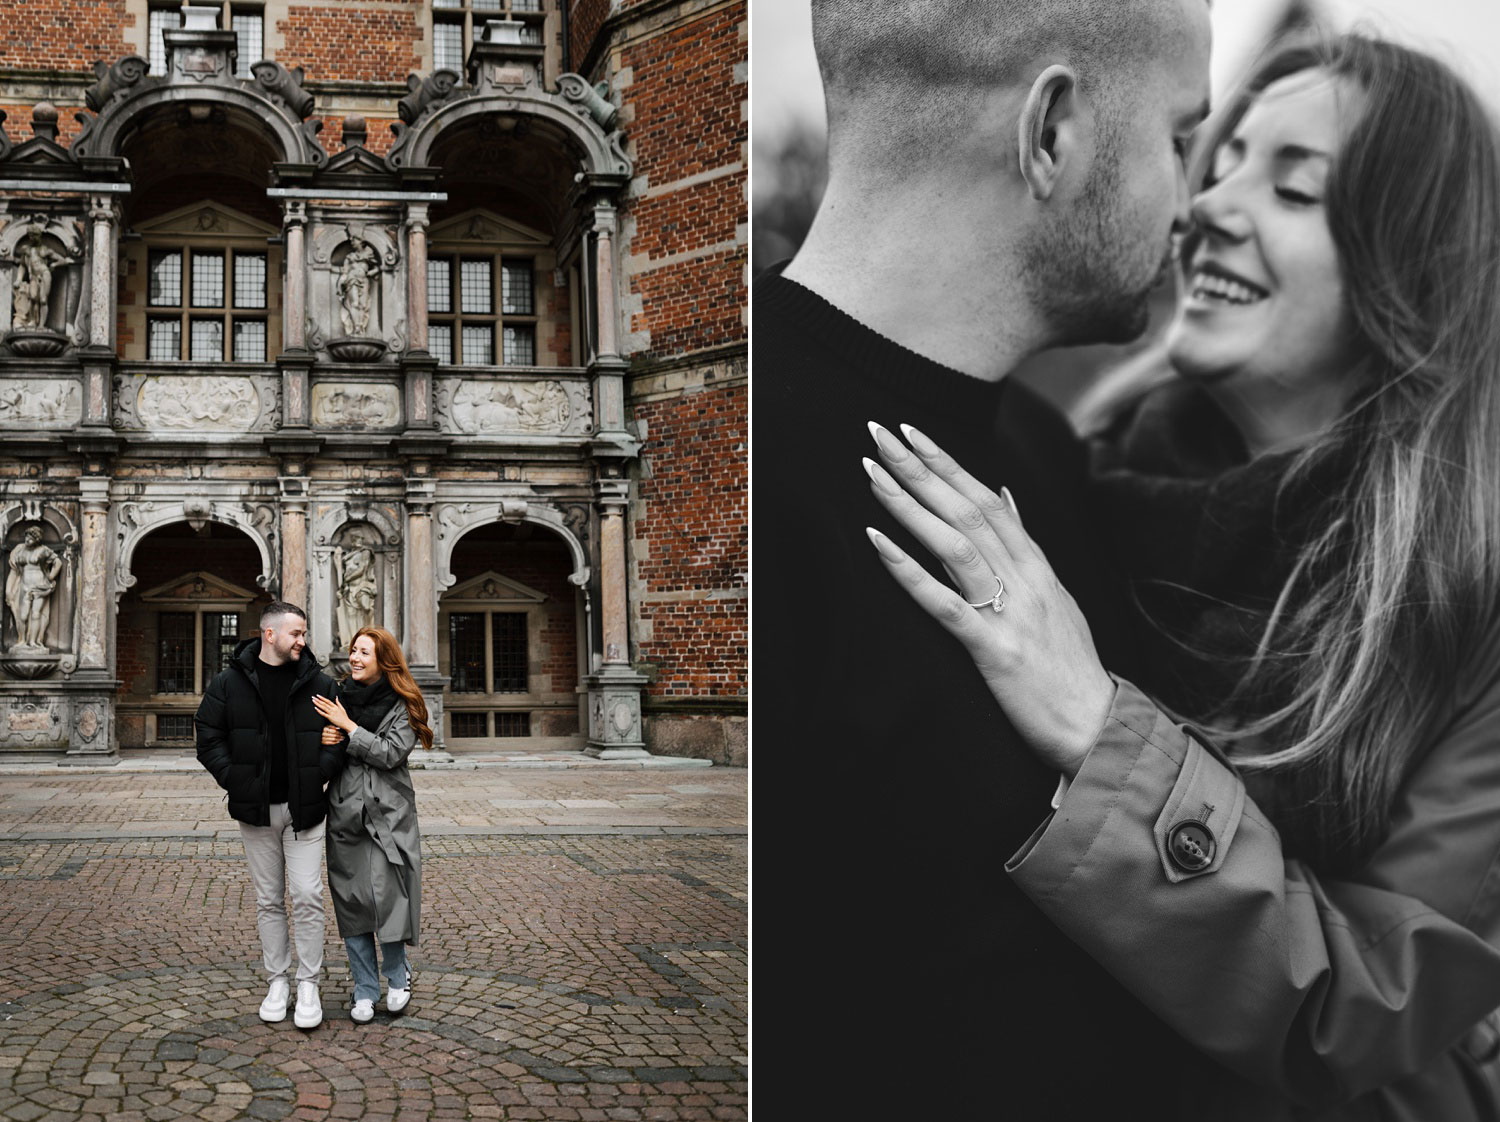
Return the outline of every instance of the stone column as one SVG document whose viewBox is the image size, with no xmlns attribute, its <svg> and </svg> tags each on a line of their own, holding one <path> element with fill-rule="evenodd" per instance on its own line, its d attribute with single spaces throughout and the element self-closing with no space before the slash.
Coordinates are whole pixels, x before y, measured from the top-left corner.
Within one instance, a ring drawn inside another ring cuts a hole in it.
<svg viewBox="0 0 1500 1122">
<path fill-rule="evenodd" d="M 79 478 L 81 508 L 78 589 L 79 637 L 78 666 L 69 683 L 71 723 L 68 749 L 61 763 L 65 766 L 94 766 L 119 762 L 116 740 L 114 706 L 117 683 L 110 668 L 108 612 L 114 601 L 109 588 L 109 477 L 102 475 L 86 475 Z"/>
<path fill-rule="evenodd" d="M 597 287 L 597 357 L 601 360 L 618 359 L 618 315 L 613 273 L 613 238 L 617 228 L 616 212 L 613 204 L 603 200 L 594 207 L 594 217 Z"/>
<path fill-rule="evenodd" d="M 407 242 L 408 315 L 410 351 L 427 353 L 428 331 L 427 252 L 426 231 L 429 222 L 428 205 L 424 203 L 412 203 L 407 206 L 406 232 Z"/>
<path fill-rule="evenodd" d="M 305 239 L 306 204 L 299 200 L 287 200 L 284 204 L 285 289 L 284 294 L 283 325 L 284 350 L 305 350 L 306 308 L 306 262 Z"/>
<path fill-rule="evenodd" d="M 405 593 L 406 617 L 405 644 L 411 667 L 437 667 L 437 615 L 433 547 L 432 510 L 435 494 L 435 483 L 432 479 L 409 478 L 407 482 L 406 587 Z"/>
<path fill-rule="evenodd" d="M 113 352 L 114 326 L 113 319 L 116 261 L 116 209 L 113 197 L 105 194 L 90 195 L 89 217 L 92 225 L 92 249 L 90 279 L 90 298 L 89 347 Z"/>
<path fill-rule="evenodd" d="M 410 767 L 431 767 L 455 762 L 446 750 L 443 729 L 443 694 L 449 680 L 438 671 L 437 596 L 432 518 L 432 508 L 435 497 L 435 483 L 427 474 L 428 464 L 413 464 L 407 483 L 406 508 L 407 513 L 405 562 L 406 574 L 404 594 L 405 622 L 404 647 L 414 679 L 423 692 L 434 737 L 432 751 L 414 750 L 407 761 Z"/>
<path fill-rule="evenodd" d="M 108 667 L 108 643 L 106 610 L 112 599 L 108 594 L 108 546 L 109 478 L 88 476 L 78 480 L 82 502 L 81 555 L 78 590 L 80 618 L 79 670 L 107 671 Z"/>
<path fill-rule="evenodd" d="M 426 203 L 410 203 L 405 224 L 407 239 L 407 304 L 410 344 L 401 361 L 404 385 L 405 434 L 425 439 L 435 433 L 438 427 L 434 407 L 434 383 L 437 361 L 428 351 L 427 258 L 426 233 L 429 209 Z"/>
<path fill-rule="evenodd" d="M 624 517 L 628 483 L 624 480 L 604 480 L 599 483 L 601 597 L 603 646 L 603 661 L 605 665 L 629 665 Z"/>
<path fill-rule="evenodd" d="M 648 756 L 642 736 L 640 691 L 646 679 L 632 668 L 628 640 L 627 570 L 625 548 L 625 511 L 628 499 L 628 480 L 614 477 L 598 480 L 596 494 L 600 517 L 600 539 L 599 558 L 603 645 L 603 660 L 599 671 L 588 678 L 589 702 L 589 729 L 586 753 L 599 758 L 634 758 Z"/>
<path fill-rule="evenodd" d="M 281 504 L 281 586 L 279 598 L 309 611 L 307 600 L 307 519 L 308 509 L 307 478 L 299 473 L 279 476 Z M 328 652 L 318 652 L 326 657 Z"/>
<path fill-rule="evenodd" d="M 606 200 L 596 203 L 593 213 L 597 280 L 595 301 L 596 307 L 596 351 L 591 367 L 595 413 L 595 435 L 615 447 L 612 454 L 634 454 L 634 441 L 625 424 L 624 379 L 627 365 L 618 353 L 619 322 L 613 271 L 614 251 L 614 235 L 617 228 L 616 211 L 611 202 Z"/>
</svg>

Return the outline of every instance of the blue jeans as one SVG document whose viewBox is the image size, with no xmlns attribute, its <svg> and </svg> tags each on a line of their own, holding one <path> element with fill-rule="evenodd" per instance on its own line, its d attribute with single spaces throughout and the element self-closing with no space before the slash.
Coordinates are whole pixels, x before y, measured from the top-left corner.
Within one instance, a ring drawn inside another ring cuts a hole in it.
<svg viewBox="0 0 1500 1122">
<path fill-rule="evenodd" d="M 346 938 L 345 943 L 355 984 L 354 1001 L 367 1000 L 378 1002 L 381 992 L 377 971 L 375 935 L 367 933 Z M 391 989 L 404 989 L 408 987 L 409 975 L 404 943 L 398 942 L 380 944 L 383 971 Z"/>
</svg>

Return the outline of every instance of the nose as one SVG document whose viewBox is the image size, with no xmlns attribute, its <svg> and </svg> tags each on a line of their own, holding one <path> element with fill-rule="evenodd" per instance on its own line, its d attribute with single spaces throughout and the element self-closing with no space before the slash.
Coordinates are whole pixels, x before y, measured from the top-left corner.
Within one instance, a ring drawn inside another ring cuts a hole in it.
<svg viewBox="0 0 1500 1122">
<path fill-rule="evenodd" d="M 1224 180 L 1203 189 L 1193 198 L 1190 210 L 1193 228 L 1200 232 L 1233 243 L 1244 241 L 1252 232 L 1251 219 L 1237 198 L 1237 191 L 1230 180 Z"/>
</svg>

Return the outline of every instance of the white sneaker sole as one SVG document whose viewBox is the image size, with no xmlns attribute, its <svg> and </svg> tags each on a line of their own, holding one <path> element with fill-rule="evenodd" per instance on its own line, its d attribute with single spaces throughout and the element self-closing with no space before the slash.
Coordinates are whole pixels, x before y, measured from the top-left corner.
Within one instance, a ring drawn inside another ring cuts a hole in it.
<svg viewBox="0 0 1500 1122">
<path fill-rule="evenodd" d="M 310 1015 L 306 1014 L 299 1011 L 294 1014 L 294 1023 L 297 1028 L 302 1029 L 311 1029 L 316 1027 L 322 1022 L 322 1012 L 320 1010 Z"/>
<path fill-rule="evenodd" d="M 263 1005 L 259 1011 L 259 1016 L 262 1021 L 266 1023 L 278 1023 L 286 1019 L 287 1012 L 287 1006 L 280 1006 L 279 1011 L 275 1008 L 269 1009 Z"/>
</svg>

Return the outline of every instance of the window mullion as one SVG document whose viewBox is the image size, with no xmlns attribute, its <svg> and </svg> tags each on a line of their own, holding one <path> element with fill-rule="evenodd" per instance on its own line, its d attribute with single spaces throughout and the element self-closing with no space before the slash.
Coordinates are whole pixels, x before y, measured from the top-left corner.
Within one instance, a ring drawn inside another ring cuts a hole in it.
<svg viewBox="0 0 1500 1122">
<path fill-rule="evenodd" d="M 485 624 L 485 661 L 487 694 L 495 695 L 493 647 L 493 621 L 494 613 L 487 610 L 484 614 Z"/>
</svg>

